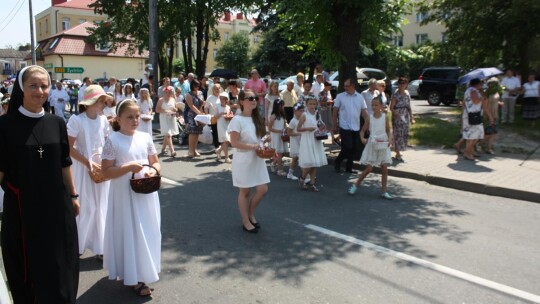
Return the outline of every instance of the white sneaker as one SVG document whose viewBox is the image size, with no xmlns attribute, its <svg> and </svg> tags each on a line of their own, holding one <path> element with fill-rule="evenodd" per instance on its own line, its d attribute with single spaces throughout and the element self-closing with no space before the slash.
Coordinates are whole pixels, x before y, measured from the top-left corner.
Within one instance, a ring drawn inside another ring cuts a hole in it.
<svg viewBox="0 0 540 304">
<path fill-rule="evenodd" d="M 388 192 L 383 192 L 385 193 L 381 194 L 381 197 L 388 200 L 392 200 L 393 199 L 393 195 L 392 197 Z"/>
<path fill-rule="evenodd" d="M 287 175 L 287 179 L 296 180 L 298 180 L 298 177 L 294 176 L 294 174 L 289 172 Z"/>
<path fill-rule="evenodd" d="M 270 166 L 270 171 L 273 173 L 277 172 L 276 171 L 276 167 L 274 163 L 271 163 Z"/>
<path fill-rule="evenodd" d="M 348 190 L 348 194 L 350 195 L 354 195 L 356 192 L 358 188 L 355 184 L 352 184 L 350 188 Z"/>
</svg>

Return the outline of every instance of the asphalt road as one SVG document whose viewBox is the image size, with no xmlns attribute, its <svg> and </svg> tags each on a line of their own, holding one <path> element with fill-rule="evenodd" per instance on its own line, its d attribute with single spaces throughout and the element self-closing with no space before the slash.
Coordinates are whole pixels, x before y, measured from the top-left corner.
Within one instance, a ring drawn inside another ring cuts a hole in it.
<svg viewBox="0 0 540 304">
<path fill-rule="evenodd" d="M 257 218 L 263 227 L 258 235 L 243 233 L 236 203 L 237 190 L 232 187 L 230 165 L 216 163 L 209 152 L 199 160 L 162 158 L 163 173 L 171 182 L 165 182 L 160 192 L 162 211 L 162 269 L 160 281 L 152 285 L 155 289 L 152 301 L 156 303 L 524 303 L 540 301 L 540 273 L 538 232 L 540 228 L 540 205 L 532 203 L 451 190 L 412 180 L 389 178 L 389 190 L 398 197 L 390 202 L 379 198 L 380 175 L 372 175 L 353 197 L 346 195 L 350 174 L 336 174 L 331 166 L 322 167 L 318 180 L 323 190 L 317 193 L 300 190 L 295 182 L 272 175 L 269 192 L 258 210 Z M 82 258 L 78 303 L 143 303 L 149 300 L 137 297 L 120 282 L 110 281 L 100 262 L 87 252 Z"/>
</svg>

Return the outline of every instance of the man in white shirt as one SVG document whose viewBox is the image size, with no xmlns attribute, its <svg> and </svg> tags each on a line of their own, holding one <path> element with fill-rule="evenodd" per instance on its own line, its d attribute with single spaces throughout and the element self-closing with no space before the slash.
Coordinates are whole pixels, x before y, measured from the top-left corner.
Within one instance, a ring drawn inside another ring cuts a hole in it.
<svg viewBox="0 0 540 304">
<path fill-rule="evenodd" d="M 380 93 L 376 90 L 377 86 L 377 81 L 375 78 L 371 78 L 368 82 L 368 89 L 365 90 L 361 93 L 366 103 L 368 114 L 371 115 L 373 114 L 373 111 L 371 107 L 371 103 L 374 97 L 375 97 Z"/>
<path fill-rule="evenodd" d="M 341 150 L 334 162 L 334 167 L 337 172 L 341 172 L 341 162 L 347 158 L 346 168 L 346 172 L 352 173 L 353 160 L 358 159 L 359 153 L 358 149 L 360 142 L 359 132 L 361 127 L 360 118 L 362 116 L 367 124 L 369 120 L 366 103 L 362 95 L 355 90 L 354 79 L 347 79 L 344 84 L 345 91 L 337 95 L 334 102 L 333 115 L 334 134 L 340 133 L 341 141 Z"/>
<path fill-rule="evenodd" d="M 314 96 L 319 96 L 320 94 L 320 92 L 322 92 L 324 88 L 323 75 L 319 73 L 319 74 L 316 75 L 316 80 L 312 85 L 311 91 L 310 93 Z"/>
<path fill-rule="evenodd" d="M 87 87 L 92 84 L 92 79 L 88 77 L 84 77 L 83 80 L 83 84 L 79 89 L 78 96 L 78 100 L 80 101 L 84 99 L 84 93 Z"/>
<path fill-rule="evenodd" d="M 115 90 L 115 89 L 117 81 L 116 77 L 113 76 L 109 78 L 109 85 L 107 89 L 105 91 L 107 92 L 111 92 L 114 96 Z"/>
<path fill-rule="evenodd" d="M 519 79 L 515 75 L 513 69 L 507 69 L 505 77 L 504 76 L 500 84 L 505 88 L 502 96 L 503 106 L 501 112 L 501 123 L 507 123 L 505 122 L 514 123 L 514 110 L 517 97 L 519 93 L 521 87 L 521 83 Z"/>
<path fill-rule="evenodd" d="M 54 106 L 55 114 L 65 120 L 64 114 L 65 110 L 65 106 L 66 104 L 69 100 L 69 95 L 65 89 L 63 87 L 62 83 L 58 81 L 56 84 L 56 89 L 50 91 L 50 95 L 49 99 L 52 104 L 50 105 Z"/>
</svg>

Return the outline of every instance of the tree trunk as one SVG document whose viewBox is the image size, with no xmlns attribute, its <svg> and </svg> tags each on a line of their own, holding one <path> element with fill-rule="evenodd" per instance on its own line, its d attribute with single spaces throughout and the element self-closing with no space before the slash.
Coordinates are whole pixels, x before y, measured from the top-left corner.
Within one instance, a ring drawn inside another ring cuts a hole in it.
<svg viewBox="0 0 540 304">
<path fill-rule="evenodd" d="M 187 73 L 193 72 L 193 64 L 192 66 L 193 60 L 193 54 L 192 41 L 192 37 L 191 35 L 187 35 L 187 56 L 188 60 L 186 65 L 185 68 Z"/>
<path fill-rule="evenodd" d="M 183 38 L 181 39 L 182 43 L 182 46 L 181 46 L 183 57 L 184 65 L 184 69 L 187 70 L 188 64 L 188 52 L 186 47 L 185 38 Z M 185 72 L 184 70 L 183 72 Z"/>
<path fill-rule="evenodd" d="M 201 72 L 205 68 L 201 68 L 201 64 L 205 64 L 202 61 L 202 45 L 204 37 L 204 8 L 201 7 L 201 1 L 197 1 L 196 11 L 195 32 L 196 43 L 195 56 L 195 73 L 198 77 L 202 77 Z"/>
<path fill-rule="evenodd" d="M 171 38 L 170 42 L 169 43 L 170 51 L 169 49 L 168 57 L 169 61 L 168 62 L 168 71 L 167 76 L 171 78 L 173 74 L 173 67 L 174 53 L 175 47 L 174 38 Z"/>
<path fill-rule="evenodd" d="M 204 29 L 204 41 L 202 53 L 202 65 L 201 76 L 202 78 L 205 74 L 206 70 L 206 65 L 208 53 L 209 48 L 208 48 L 210 40 L 210 21 L 208 16 L 207 16 Z"/>
<path fill-rule="evenodd" d="M 357 20 L 361 14 L 361 8 L 346 7 L 343 5 L 334 5 L 332 13 L 337 26 L 338 35 L 337 40 L 336 51 L 341 53 L 343 57 L 339 69 L 339 81 L 338 92 L 342 92 L 344 89 L 344 81 L 350 78 L 354 79 L 354 82 L 357 90 L 359 90 L 359 85 L 357 81 L 356 68 L 356 61 L 361 35 L 361 24 L 358 24 Z"/>
</svg>

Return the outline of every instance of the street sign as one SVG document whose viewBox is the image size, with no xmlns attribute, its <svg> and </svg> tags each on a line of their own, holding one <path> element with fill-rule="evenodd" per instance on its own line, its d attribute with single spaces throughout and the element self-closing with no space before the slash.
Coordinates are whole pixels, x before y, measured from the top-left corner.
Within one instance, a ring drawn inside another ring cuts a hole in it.
<svg viewBox="0 0 540 304">
<path fill-rule="evenodd" d="M 53 64 L 51 63 L 46 63 L 42 66 L 46 69 L 51 69 L 53 68 Z"/>
<path fill-rule="evenodd" d="M 84 73 L 84 69 L 81 67 L 55 67 L 55 73 L 67 73 L 80 74 Z"/>
</svg>

